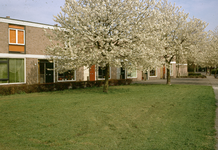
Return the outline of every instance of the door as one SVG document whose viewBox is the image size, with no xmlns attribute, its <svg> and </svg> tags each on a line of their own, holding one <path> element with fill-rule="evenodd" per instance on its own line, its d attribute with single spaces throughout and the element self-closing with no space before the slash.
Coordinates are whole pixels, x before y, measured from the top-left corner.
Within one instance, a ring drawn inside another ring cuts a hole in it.
<svg viewBox="0 0 218 150">
<path fill-rule="evenodd" d="M 125 69 L 121 67 L 121 79 L 125 79 Z"/>
<path fill-rule="evenodd" d="M 90 81 L 95 81 L 95 65 L 92 65 L 90 69 L 89 78 L 90 76 Z"/>
<path fill-rule="evenodd" d="M 53 63 L 48 63 L 50 62 L 46 63 L 45 62 L 46 68 L 46 76 L 45 74 L 46 79 L 46 83 L 52 83 L 53 81 L 54 76 L 53 75 Z"/>
<path fill-rule="evenodd" d="M 38 74 L 39 78 L 38 82 L 41 83 L 50 83 L 54 81 L 54 75 L 53 77 L 54 73 L 53 68 L 53 63 L 51 63 L 47 60 L 39 60 L 38 64 L 39 68 L 39 72 Z"/>
</svg>

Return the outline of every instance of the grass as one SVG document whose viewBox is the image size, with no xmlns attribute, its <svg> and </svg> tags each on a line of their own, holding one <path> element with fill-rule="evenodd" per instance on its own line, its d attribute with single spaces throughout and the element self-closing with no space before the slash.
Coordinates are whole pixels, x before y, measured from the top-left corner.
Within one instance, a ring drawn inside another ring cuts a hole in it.
<svg viewBox="0 0 218 150">
<path fill-rule="evenodd" d="M 103 93 L 101 88 L 69 90 L 45 93 L 21 94 L 6 96 L 0 96 L 0 149 L 5 150 L 64 150 L 68 149 L 77 150 L 112 150 L 116 149 L 121 150 L 159 150 L 180 149 L 184 150 L 199 149 L 210 150 L 215 148 L 215 131 L 214 127 L 215 111 L 215 99 L 212 87 L 206 86 L 182 85 L 174 85 L 170 86 L 162 85 L 133 85 L 129 86 L 123 86 L 109 87 L 109 91 L 107 94 Z"/>
</svg>

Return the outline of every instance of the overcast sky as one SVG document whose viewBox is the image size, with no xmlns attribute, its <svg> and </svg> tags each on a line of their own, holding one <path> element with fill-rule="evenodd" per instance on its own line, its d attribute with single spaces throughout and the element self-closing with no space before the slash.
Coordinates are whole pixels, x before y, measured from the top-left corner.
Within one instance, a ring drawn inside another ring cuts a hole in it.
<svg viewBox="0 0 218 150">
<path fill-rule="evenodd" d="M 53 16 L 58 14 L 61 11 L 60 6 L 64 5 L 65 0 L 0 0 L 0 17 L 4 17 L 9 16 L 13 19 L 17 19 L 22 20 L 35 22 L 53 25 L 56 24 L 53 20 Z M 210 24 L 208 26 L 206 29 L 207 31 L 209 30 L 213 30 L 217 25 L 218 27 L 218 0 L 168 0 L 168 2 L 170 2 L 174 3 L 174 1 L 177 6 L 182 6 L 182 10 L 183 8 L 186 13 L 189 13 L 189 17 L 193 18 L 193 16 L 202 20 Z"/>
</svg>

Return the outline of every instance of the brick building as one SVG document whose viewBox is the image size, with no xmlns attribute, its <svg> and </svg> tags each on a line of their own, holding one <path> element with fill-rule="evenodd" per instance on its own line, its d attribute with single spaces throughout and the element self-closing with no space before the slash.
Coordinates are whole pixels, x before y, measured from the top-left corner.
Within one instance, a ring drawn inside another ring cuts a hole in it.
<svg viewBox="0 0 218 150">
<path fill-rule="evenodd" d="M 48 61 L 49 56 L 45 55 L 45 49 L 50 43 L 48 39 L 45 35 L 44 29 L 51 29 L 55 28 L 51 25 L 44 24 L 26 21 L 14 19 L 7 17 L 6 18 L 0 17 L 0 85 L 9 84 L 34 84 L 39 83 L 60 82 L 75 81 L 98 80 L 103 80 L 105 72 L 101 68 L 94 65 L 89 69 L 85 67 L 82 67 L 76 70 L 69 70 L 63 73 L 59 73 L 55 71 L 54 67 L 56 63 L 52 61 Z M 165 67 L 154 70 L 148 71 L 147 78 L 143 72 L 136 70 L 128 71 L 127 69 L 112 67 L 110 69 L 110 79 L 125 79 L 130 78 L 134 80 L 142 80 L 143 77 L 149 79 L 157 79 L 164 78 L 165 74 Z M 172 62 L 172 77 L 176 77 L 176 70 L 175 68 L 176 64 Z M 181 75 L 187 74 L 187 66 L 183 65 L 183 69 L 181 69 Z"/>
</svg>

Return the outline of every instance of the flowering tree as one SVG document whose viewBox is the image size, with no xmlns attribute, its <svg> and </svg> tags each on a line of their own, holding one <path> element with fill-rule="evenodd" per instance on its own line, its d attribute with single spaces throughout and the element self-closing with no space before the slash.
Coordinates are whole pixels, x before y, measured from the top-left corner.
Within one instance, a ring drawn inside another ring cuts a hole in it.
<svg viewBox="0 0 218 150">
<path fill-rule="evenodd" d="M 218 27 L 213 31 L 208 31 L 208 32 L 205 36 L 204 41 L 203 41 L 197 45 L 194 60 L 193 58 L 195 64 L 200 65 L 202 67 L 208 67 L 212 68 L 213 67 L 217 68 L 218 63 L 217 59 L 218 61 Z M 216 71 L 215 72 L 216 74 Z"/>
<path fill-rule="evenodd" d="M 150 57 L 147 61 L 151 60 L 152 54 L 144 56 L 151 47 L 145 44 L 155 40 L 155 36 L 151 34 L 157 26 L 156 19 L 156 13 L 154 8 L 157 3 L 153 0 L 87 0 L 66 0 L 61 12 L 55 17 L 55 21 L 62 26 L 53 30 L 53 34 L 49 35 L 53 44 L 47 48 L 47 54 L 52 55 L 52 59 L 56 60 L 59 65 L 58 70 L 65 69 L 75 69 L 84 66 L 91 67 L 92 65 L 96 65 L 105 69 L 106 69 L 105 83 L 103 91 L 107 92 L 108 88 L 109 68 L 111 66 L 121 67 L 122 64 L 128 67 L 131 62 L 131 67 L 135 67 L 139 65 L 139 60 Z M 146 64 L 146 60 L 144 60 L 144 65 Z"/>
<path fill-rule="evenodd" d="M 193 49 L 191 49 L 192 46 L 202 41 L 202 34 L 204 34 L 204 29 L 206 28 L 207 24 L 199 19 L 194 18 L 192 19 L 187 20 L 189 15 L 180 10 L 181 7 L 176 7 L 175 4 L 173 6 L 172 4 L 167 2 L 167 0 L 164 0 L 157 8 L 160 12 L 161 17 L 157 18 L 159 19 L 159 23 L 161 27 L 159 33 L 160 31 L 160 40 L 162 43 L 162 50 L 160 54 L 161 54 L 165 61 L 165 62 L 167 69 L 167 84 L 171 85 L 170 78 L 170 63 L 177 58 L 178 59 L 182 60 L 186 60 L 188 56 L 192 54 Z"/>
</svg>

